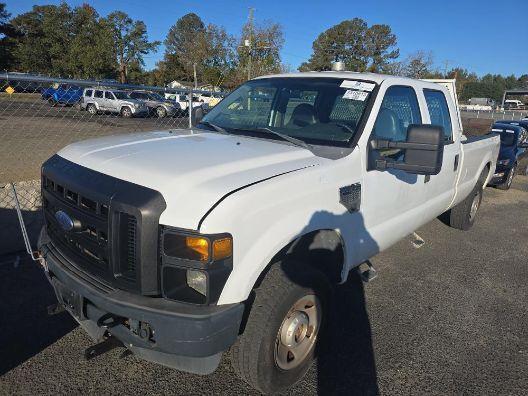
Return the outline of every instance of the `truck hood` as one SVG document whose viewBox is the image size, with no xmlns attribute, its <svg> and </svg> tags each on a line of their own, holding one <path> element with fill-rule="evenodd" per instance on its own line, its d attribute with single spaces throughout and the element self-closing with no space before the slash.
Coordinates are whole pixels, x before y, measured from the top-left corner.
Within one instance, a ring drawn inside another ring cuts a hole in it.
<svg viewBox="0 0 528 396">
<path fill-rule="evenodd" d="M 177 130 L 113 136 L 84 141 L 72 144 L 61 150 L 58 154 L 70 161 L 105 174 L 159 191 L 165 199 L 167 207 L 160 220 L 162 224 L 191 229 L 197 229 L 200 220 L 209 209 L 226 194 L 246 186 L 278 175 L 316 165 L 328 160 L 314 155 L 308 150 L 277 141 L 214 133 L 207 131 L 197 129 L 193 130 Z"/>
</svg>

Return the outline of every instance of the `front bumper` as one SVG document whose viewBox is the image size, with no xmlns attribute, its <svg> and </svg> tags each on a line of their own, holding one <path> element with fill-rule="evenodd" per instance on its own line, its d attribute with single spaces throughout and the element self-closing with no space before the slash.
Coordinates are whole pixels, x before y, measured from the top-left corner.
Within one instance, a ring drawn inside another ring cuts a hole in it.
<svg viewBox="0 0 528 396">
<path fill-rule="evenodd" d="M 48 266 L 48 278 L 55 291 L 58 299 L 95 341 L 101 341 L 106 331 L 119 340 L 130 350 L 141 358 L 181 370 L 201 374 L 212 373 L 218 365 L 223 351 L 227 350 L 235 341 L 238 335 L 244 309 L 243 303 L 219 306 L 199 306 L 171 301 L 162 298 L 142 296 L 116 289 L 98 287 L 97 281 L 81 270 L 58 250 L 50 241 L 39 243 L 42 254 Z"/>
</svg>

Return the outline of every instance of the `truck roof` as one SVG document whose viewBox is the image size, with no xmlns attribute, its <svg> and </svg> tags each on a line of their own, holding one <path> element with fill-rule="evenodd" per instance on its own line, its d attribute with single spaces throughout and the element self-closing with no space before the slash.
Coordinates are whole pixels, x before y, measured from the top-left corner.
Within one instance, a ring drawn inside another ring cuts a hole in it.
<svg viewBox="0 0 528 396">
<path fill-rule="evenodd" d="M 311 71 L 309 72 L 298 72 L 267 75 L 257 77 L 254 79 L 271 78 L 285 78 L 308 77 L 312 78 L 316 77 L 321 78 L 335 78 L 367 80 L 372 81 L 378 84 L 386 80 L 393 79 L 407 79 L 411 81 L 416 81 L 418 80 L 404 77 L 372 73 L 366 73 L 347 71 Z"/>
</svg>

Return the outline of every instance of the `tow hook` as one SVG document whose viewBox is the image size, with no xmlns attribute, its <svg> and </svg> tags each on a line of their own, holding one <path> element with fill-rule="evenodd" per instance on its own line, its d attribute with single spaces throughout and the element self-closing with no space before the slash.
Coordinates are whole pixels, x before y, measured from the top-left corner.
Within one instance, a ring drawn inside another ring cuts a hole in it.
<svg viewBox="0 0 528 396">
<path fill-rule="evenodd" d="M 61 303 L 56 303 L 47 307 L 47 312 L 50 316 L 58 314 L 66 310 L 63 304 Z"/>
<path fill-rule="evenodd" d="M 124 345 L 118 340 L 115 337 L 109 336 L 101 342 L 87 348 L 84 353 L 84 357 L 87 361 L 92 359 L 103 354 L 112 350 L 118 347 L 123 347 Z"/>
</svg>

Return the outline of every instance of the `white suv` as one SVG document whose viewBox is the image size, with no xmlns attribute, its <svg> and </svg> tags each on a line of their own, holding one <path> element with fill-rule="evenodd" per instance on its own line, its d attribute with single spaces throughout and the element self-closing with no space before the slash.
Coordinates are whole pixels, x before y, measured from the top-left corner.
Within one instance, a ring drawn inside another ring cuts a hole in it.
<svg viewBox="0 0 528 396">
<path fill-rule="evenodd" d="M 126 118 L 147 114 L 148 112 L 148 107 L 144 102 L 129 98 L 128 93 L 124 91 L 92 88 L 88 88 L 84 90 L 81 102 L 81 110 L 85 110 L 94 115 L 103 112 L 117 113 Z"/>
</svg>

